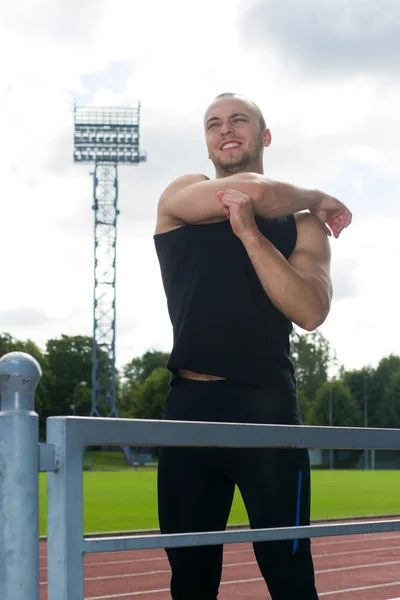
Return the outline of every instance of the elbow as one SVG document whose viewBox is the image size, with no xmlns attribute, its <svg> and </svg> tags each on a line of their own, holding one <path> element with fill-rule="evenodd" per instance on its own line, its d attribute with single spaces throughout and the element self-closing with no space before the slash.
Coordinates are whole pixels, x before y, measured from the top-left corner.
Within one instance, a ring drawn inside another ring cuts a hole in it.
<svg viewBox="0 0 400 600">
<path fill-rule="evenodd" d="M 328 287 L 327 289 L 317 295 L 315 295 L 312 302 L 310 302 L 309 310 L 304 314 L 303 323 L 299 326 L 307 331 L 311 332 L 315 330 L 323 324 L 327 318 L 330 311 L 332 295 L 331 287 Z"/>
<path fill-rule="evenodd" d="M 299 324 L 300 327 L 305 330 L 309 332 L 315 331 L 320 325 L 322 325 L 325 320 L 324 318 L 320 319 L 312 318 L 310 318 L 306 320 L 301 324 Z"/>
<path fill-rule="evenodd" d="M 266 189 L 267 185 L 265 177 L 257 173 L 249 172 L 247 173 L 241 173 L 239 177 L 241 181 L 245 184 L 246 190 L 243 190 L 250 196 L 254 203 L 254 207 L 257 214 L 257 206 L 264 198 L 266 193 Z"/>
<path fill-rule="evenodd" d="M 297 323 L 301 328 L 309 332 L 311 332 L 315 330 L 322 325 L 325 321 L 329 313 L 329 306 L 319 307 L 319 308 L 304 316 L 301 323 Z"/>
</svg>

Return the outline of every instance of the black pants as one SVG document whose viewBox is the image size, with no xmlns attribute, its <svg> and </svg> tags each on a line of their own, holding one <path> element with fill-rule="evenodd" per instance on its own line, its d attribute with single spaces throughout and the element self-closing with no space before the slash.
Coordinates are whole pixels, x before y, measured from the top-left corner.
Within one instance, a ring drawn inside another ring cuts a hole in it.
<svg viewBox="0 0 400 600">
<path fill-rule="evenodd" d="M 158 500 L 160 529 L 163 534 L 205 531 L 223 531 L 227 524 L 236 484 L 240 490 L 246 507 L 251 528 L 267 528 L 310 524 L 310 472 L 308 451 L 300 449 L 266 449 L 188 448 L 164 447 L 160 452 L 158 475 Z M 301 422 L 296 398 L 277 390 L 265 391 L 224 381 L 206 382 L 179 379 L 174 381 L 167 396 L 164 417 L 173 420 L 297 424 Z M 318 600 L 314 582 L 314 573 L 309 539 L 253 543 L 255 557 L 273 600 Z M 171 591 L 173 600 L 217 600 L 222 568 L 223 545 L 214 546 L 166 549 L 172 572 Z"/>
</svg>

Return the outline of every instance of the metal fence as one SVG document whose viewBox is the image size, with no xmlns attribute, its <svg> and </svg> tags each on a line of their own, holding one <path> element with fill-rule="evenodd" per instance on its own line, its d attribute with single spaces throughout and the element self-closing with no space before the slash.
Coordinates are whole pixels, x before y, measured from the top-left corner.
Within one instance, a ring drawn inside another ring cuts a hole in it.
<svg viewBox="0 0 400 600">
<path fill-rule="evenodd" d="M 84 600 L 84 554 L 126 550 L 219 544 L 380 532 L 400 530 L 400 520 L 386 520 L 279 528 L 165 535 L 148 535 L 86 538 L 83 529 L 83 451 L 88 445 L 143 446 L 206 446 L 240 448 L 259 447 L 333 448 L 342 449 L 382 449 L 391 450 L 400 448 L 400 429 L 376 429 L 220 423 L 208 423 L 76 417 L 52 417 L 47 420 L 47 443 L 39 444 L 38 416 L 34 410 L 34 393 L 41 374 L 40 366 L 29 354 L 11 353 L 0 359 L 0 384 L 1 400 L 0 423 L 0 598 L 10 600 L 39 600 L 39 550 L 38 471 L 47 472 L 48 600 Z"/>
</svg>

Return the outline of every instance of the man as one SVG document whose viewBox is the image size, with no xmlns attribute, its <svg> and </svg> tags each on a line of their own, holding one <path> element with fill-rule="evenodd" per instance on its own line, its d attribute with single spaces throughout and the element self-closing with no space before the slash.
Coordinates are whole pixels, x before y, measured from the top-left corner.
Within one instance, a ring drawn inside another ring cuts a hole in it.
<svg viewBox="0 0 400 600">
<path fill-rule="evenodd" d="M 254 103 L 234 94 L 221 94 L 207 109 L 204 120 L 205 134 L 209 156 L 215 167 L 215 180 L 199 174 L 185 175 L 172 182 L 161 195 L 154 238 L 174 334 L 174 345 L 167 365 L 172 375 L 164 413 L 165 419 L 250 423 L 301 424 L 293 366 L 289 356 L 289 336 L 293 322 L 307 330 L 313 330 L 324 322 L 329 312 L 332 295 L 328 235 L 338 236 L 351 222 L 351 213 L 340 201 L 325 194 L 270 180 L 263 175 L 263 150 L 271 143 L 271 134 L 258 107 Z M 161 533 L 174 533 L 225 530 L 236 484 L 241 491 L 252 529 L 310 524 L 310 469 L 308 451 L 299 449 L 161 448 L 158 472 L 159 516 Z M 313 600 L 317 598 L 309 539 L 254 543 L 256 558 L 273 600 Z M 217 600 L 224 552 L 221 546 L 167 549 L 172 572 L 171 591 L 173 600 Z"/>
</svg>

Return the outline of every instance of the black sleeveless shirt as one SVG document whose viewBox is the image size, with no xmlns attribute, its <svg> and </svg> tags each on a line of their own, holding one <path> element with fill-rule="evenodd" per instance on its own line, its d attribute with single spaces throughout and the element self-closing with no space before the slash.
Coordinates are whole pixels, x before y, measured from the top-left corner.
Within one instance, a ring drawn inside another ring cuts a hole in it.
<svg viewBox="0 0 400 600">
<path fill-rule="evenodd" d="M 292 330 L 292 324 L 270 301 L 260 282 L 242 243 L 233 232 L 229 220 L 214 224 L 200 225 L 185 225 L 166 233 L 153 235 L 170 317 L 173 328 L 173 348 L 166 366 L 175 378 L 180 367 L 199 373 L 223 377 L 236 382 L 262 388 L 279 385 L 295 391 L 295 381 L 293 365 L 290 359 L 289 335 Z M 291 255 L 297 240 L 297 231 L 294 216 L 270 220 L 256 216 L 257 224 L 261 232 L 281 253 L 286 259 Z"/>
</svg>

